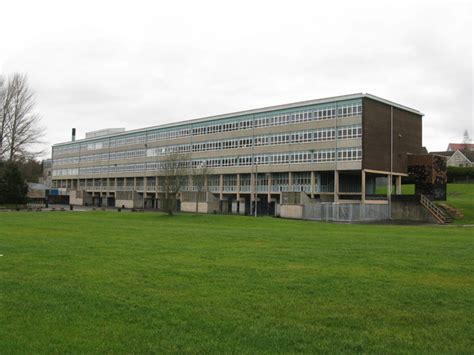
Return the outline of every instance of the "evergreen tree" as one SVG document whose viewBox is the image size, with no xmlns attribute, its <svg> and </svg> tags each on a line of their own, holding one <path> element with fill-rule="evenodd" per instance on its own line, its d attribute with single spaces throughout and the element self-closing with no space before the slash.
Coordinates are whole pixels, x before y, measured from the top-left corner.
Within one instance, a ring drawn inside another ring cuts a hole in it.
<svg viewBox="0 0 474 355">
<path fill-rule="evenodd" d="M 26 184 L 20 171 L 15 163 L 11 162 L 0 162 L 0 204 L 21 204 L 26 203 L 28 188 Z"/>
</svg>

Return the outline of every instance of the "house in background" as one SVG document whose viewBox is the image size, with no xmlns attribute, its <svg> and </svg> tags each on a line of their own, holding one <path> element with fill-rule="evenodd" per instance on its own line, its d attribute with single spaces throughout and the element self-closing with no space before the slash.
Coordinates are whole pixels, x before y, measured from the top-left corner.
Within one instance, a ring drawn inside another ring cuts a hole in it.
<svg viewBox="0 0 474 355">
<path fill-rule="evenodd" d="M 446 151 L 436 152 L 431 152 L 431 154 L 443 156 L 447 157 L 447 166 L 458 167 L 474 167 L 474 143 L 449 143 Z"/>
<path fill-rule="evenodd" d="M 445 156 L 447 160 L 447 167 L 474 167 L 474 150 L 469 150 L 465 149 L 463 150 L 459 149 L 449 151 L 449 147 L 466 146 L 470 144 L 449 144 L 448 151 L 435 152 L 431 152 L 431 154 L 436 155 Z M 469 145 L 474 146 L 473 143 Z"/>
<path fill-rule="evenodd" d="M 470 143 L 451 143 L 448 145 L 447 152 L 454 152 L 459 150 L 462 151 L 474 151 L 474 144 Z"/>
<path fill-rule="evenodd" d="M 447 162 L 447 166 L 464 167 L 474 167 L 474 150 L 457 150 L 448 158 Z"/>
</svg>

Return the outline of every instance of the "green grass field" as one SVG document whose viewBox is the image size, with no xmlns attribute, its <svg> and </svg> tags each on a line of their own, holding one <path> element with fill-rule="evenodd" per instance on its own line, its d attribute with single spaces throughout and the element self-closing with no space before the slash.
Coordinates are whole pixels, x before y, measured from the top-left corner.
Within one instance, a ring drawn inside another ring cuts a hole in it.
<svg viewBox="0 0 474 355">
<path fill-rule="evenodd" d="M 474 353 L 474 229 L 467 227 L 326 224 L 314 222 L 231 216 L 182 214 L 174 217 L 151 213 L 84 212 L 0 212 L 0 332 L 0 353 L 75 353 L 106 352 L 110 353 L 193 352 L 273 353 L 277 352 L 466 353 Z"/>
<path fill-rule="evenodd" d="M 455 223 L 464 224 L 474 224 L 474 184 L 448 184 L 448 198 L 447 202 L 451 205 L 461 210 L 464 214 L 464 218 L 455 221 Z"/>
</svg>

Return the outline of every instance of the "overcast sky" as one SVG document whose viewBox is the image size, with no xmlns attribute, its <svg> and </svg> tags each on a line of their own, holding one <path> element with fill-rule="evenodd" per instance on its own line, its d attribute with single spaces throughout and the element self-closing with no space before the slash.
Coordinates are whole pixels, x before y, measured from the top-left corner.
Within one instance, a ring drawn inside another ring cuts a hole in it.
<svg viewBox="0 0 474 355">
<path fill-rule="evenodd" d="M 48 131 L 44 139 L 48 145 L 69 140 L 71 127 L 77 127 L 79 139 L 88 131 L 112 127 L 138 128 L 216 114 L 344 94 L 367 92 L 418 109 L 424 113 L 423 142 L 430 150 L 444 150 L 449 142 L 461 142 L 464 129 L 468 129 L 473 137 L 473 8 L 470 1 L 294 1 L 142 1 L 16 1 L 0 3 L 0 73 L 24 72 L 28 74 L 30 85 L 37 95 L 37 108 Z"/>
</svg>

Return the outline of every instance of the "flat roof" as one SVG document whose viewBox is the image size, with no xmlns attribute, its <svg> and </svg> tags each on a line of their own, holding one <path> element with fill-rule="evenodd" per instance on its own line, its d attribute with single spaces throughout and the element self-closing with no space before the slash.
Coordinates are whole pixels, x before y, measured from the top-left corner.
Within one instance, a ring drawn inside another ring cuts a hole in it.
<svg viewBox="0 0 474 355">
<path fill-rule="evenodd" d="M 367 98 L 417 114 L 423 116 L 425 115 L 418 110 L 366 93 L 357 93 L 355 94 L 343 95 L 297 102 L 248 110 L 239 111 L 225 114 L 216 115 L 164 124 L 137 129 L 106 135 L 99 137 L 93 137 L 80 139 L 73 142 L 71 141 L 54 144 L 53 147 L 63 145 L 80 142 L 91 141 L 101 139 L 108 137 L 115 137 L 135 133 L 144 132 L 155 129 L 161 129 L 181 126 L 195 123 L 199 123 L 221 119 L 254 114 L 263 113 L 269 111 L 281 110 L 319 104 L 356 99 Z"/>
</svg>

